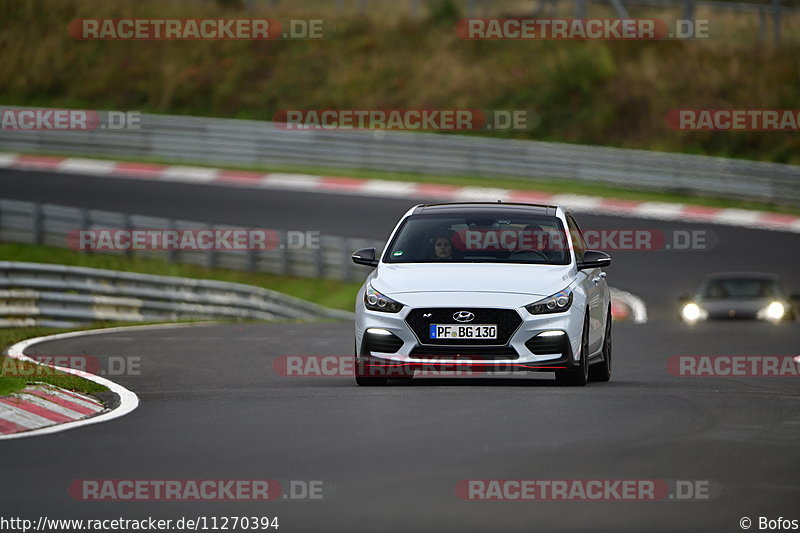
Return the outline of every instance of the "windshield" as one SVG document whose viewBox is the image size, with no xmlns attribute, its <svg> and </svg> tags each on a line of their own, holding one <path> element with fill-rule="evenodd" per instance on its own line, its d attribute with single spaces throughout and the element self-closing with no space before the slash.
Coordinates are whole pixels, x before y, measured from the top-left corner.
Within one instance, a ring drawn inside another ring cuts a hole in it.
<svg viewBox="0 0 800 533">
<path fill-rule="evenodd" d="M 737 278 L 733 279 L 718 279 L 708 281 L 701 289 L 700 293 L 703 298 L 712 299 L 735 298 L 775 298 L 779 297 L 780 293 L 777 283 L 773 280 L 746 278 Z"/>
<path fill-rule="evenodd" d="M 406 219 L 390 245 L 383 259 L 388 263 L 426 263 L 430 262 L 473 263 L 511 263 L 567 265 L 570 261 L 569 248 L 562 223 L 557 217 L 517 214 L 480 212 L 473 214 L 417 215 Z"/>
</svg>

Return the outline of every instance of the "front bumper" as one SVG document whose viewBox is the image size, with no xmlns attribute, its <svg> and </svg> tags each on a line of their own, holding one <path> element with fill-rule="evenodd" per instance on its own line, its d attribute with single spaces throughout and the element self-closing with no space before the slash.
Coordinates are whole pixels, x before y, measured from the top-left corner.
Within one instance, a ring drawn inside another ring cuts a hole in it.
<svg viewBox="0 0 800 533">
<path fill-rule="evenodd" d="M 412 308 L 406 307 L 396 314 L 369 311 L 362 308 L 357 311 L 356 324 L 356 341 L 361 359 L 360 363 L 375 369 L 448 370 L 466 369 L 480 371 L 555 371 L 575 367 L 579 356 L 584 314 L 581 308 L 573 305 L 567 312 L 532 316 L 524 307 L 516 308 L 492 306 L 480 306 L 489 309 L 500 309 L 513 310 L 521 319 L 521 323 L 505 344 L 494 346 L 478 346 L 462 344 L 427 344 L 410 327 L 406 319 Z M 564 335 L 562 347 L 557 353 L 548 348 L 547 353 L 539 353 L 534 349 L 542 343 L 528 343 L 532 338 L 546 331 L 561 331 Z M 392 345 L 382 344 L 375 349 L 374 335 L 366 332 L 372 328 L 391 333 L 398 340 Z"/>
</svg>

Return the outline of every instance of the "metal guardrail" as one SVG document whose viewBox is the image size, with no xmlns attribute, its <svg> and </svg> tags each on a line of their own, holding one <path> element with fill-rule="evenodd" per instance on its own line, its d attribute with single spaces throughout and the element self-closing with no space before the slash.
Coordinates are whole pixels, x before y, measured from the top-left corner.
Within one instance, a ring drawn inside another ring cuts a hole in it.
<svg viewBox="0 0 800 533">
<path fill-rule="evenodd" d="M 0 261 L 0 327 L 14 327 L 36 325 L 59 327 L 68 327 L 83 323 L 102 321 L 173 321 L 195 319 L 271 320 L 278 319 L 351 319 L 352 313 L 327 308 L 263 288 L 234 283 L 142 274 L 90 268 L 48 264 L 7 261 Z"/>
<path fill-rule="evenodd" d="M 143 157 L 212 164 L 261 165 L 295 165 L 448 174 L 485 175 L 489 185 L 492 177 L 541 178 L 560 178 L 652 190 L 728 197 L 800 206 L 800 166 L 637 150 L 445 134 L 374 131 L 286 131 L 269 122 L 211 118 L 144 114 L 141 118 L 141 129 L 80 131 L 0 132 L 0 149 L 23 152 L 43 152 L 137 158 Z"/>
<path fill-rule="evenodd" d="M 231 250 L 179 251 L 118 251 L 97 253 L 159 258 L 171 262 L 246 271 L 254 271 L 310 278 L 323 278 L 356 281 L 367 276 L 369 268 L 353 264 L 350 256 L 354 250 L 367 247 L 383 248 L 383 241 L 319 234 L 318 246 L 295 249 L 288 243 L 287 230 L 276 230 L 281 245 L 272 250 L 235 251 Z M 39 244 L 67 248 L 69 232 L 79 230 L 118 229 L 134 230 L 213 229 L 248 229 L 235 226 L 122 213 L 13 200 L 0 199 L 0 241 Z"/>
</svg>

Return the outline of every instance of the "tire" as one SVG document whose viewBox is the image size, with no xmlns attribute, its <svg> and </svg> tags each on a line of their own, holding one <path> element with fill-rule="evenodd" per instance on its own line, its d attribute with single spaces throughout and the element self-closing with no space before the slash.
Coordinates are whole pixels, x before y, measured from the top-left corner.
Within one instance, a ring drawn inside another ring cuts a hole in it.
<svg viewBox="0 0 800 533">
<path fill-rule="evenodd" d="M 354 359 L 354 372 L 356 384 L 360 386 L 381 386 L 387 384 L 387 378 L 383 377 L 368 376 L 368 371 L 365 367 L 362 359 L 359 355 L 358 351 L 356 348 Z M 361 355 L 366 355 L 362 353 Z"/>
<path fill-rule="evenodd" d="M 403 367 L 396 367 L 385 370 L 386 376 L 378 376 L 370 375 L 370 370 L 365 367 L 363 360 L 368 354 L 367 350 L 362 350 L 361 356 L 355 355 L 354 373 L 357 385 L 362 386 L 385 386 L 390 378 L 401 383 L 409 384 L 413 381 L 414 370 Z"/>
<path fill-rule="evenodd" d="M 588 381 L 588 363 L 587 359 L 588 343 L 589 312 L 587 308 L 585 317 L 581 341 L 581 351 L 579 364 L 577 368 L 563 371 L 556 372 L 556 380 L 559 385 L 566 386 L 585 386 Z"/>
<path fill-rule="evenodd" d="M 381 377 L 369 376 L 367 371 L 357 360 L 356 365 L 356 372 L 355 376 L 356 382 L 359 386 L 381 386 L 386 385 L 389 379 L 405 384 L 410 384 L 413 379 L 413 371 L 410 372 L 404 369 L 397 372 L 397 376 L 394 371 L 390 371 L 391 373 L 389 377 Z M 362 370 L 358 370 L 360 366 Z"/>
<path fill-rule="evenodd" d="M 595 382 L 607 382 L 611 379 L 612 363 L 612 317 L 609 309 L 606 325 L 602 349 L 602 361 L 594 364 L 589 367 L 589 380 Z"/>
<path fill-rule="evenodd" d="M 355 378 L 357 385 L 362 386 L 382 386 L 387 384 L 387 378 L 366 377 L 356 374 Z"/>
</svg>

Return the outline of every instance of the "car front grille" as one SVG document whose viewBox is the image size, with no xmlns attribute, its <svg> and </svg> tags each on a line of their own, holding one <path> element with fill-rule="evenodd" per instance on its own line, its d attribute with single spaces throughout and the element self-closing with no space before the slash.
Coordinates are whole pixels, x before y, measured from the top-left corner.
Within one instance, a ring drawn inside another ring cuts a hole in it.
<svg viewBox="0 0 800 533">
<path fill-rule="evenodd" d="M 511 337 L 522 323 L 522 319 L 516 311 L 512 309 L 482 308 L 421 308 L 410 311 L 406 318 L 406 322 L 423 345 L 456 346 L 502 346 L 507 345 Z M 461 311 L 467 311 L 474 314 L 475 318 L 467 324 L 476 324 L 497 325 L 497 339 L 430 339 L 429 324 L 467 325 L 454 320 L 453 314 Z"/>
<path fill-rule="evenodd" d="M 475 360 L 497 360 L 518 359 L 518 354 L 514 348 L 505 346 L 497 347 L 487 347 L 483 346 L 467 347 L 437 346 L 419 346 L 412 349 L 410 356 L 413 359 L 435 359 L 440 358 L 444 359 Z"/>
</svg>

